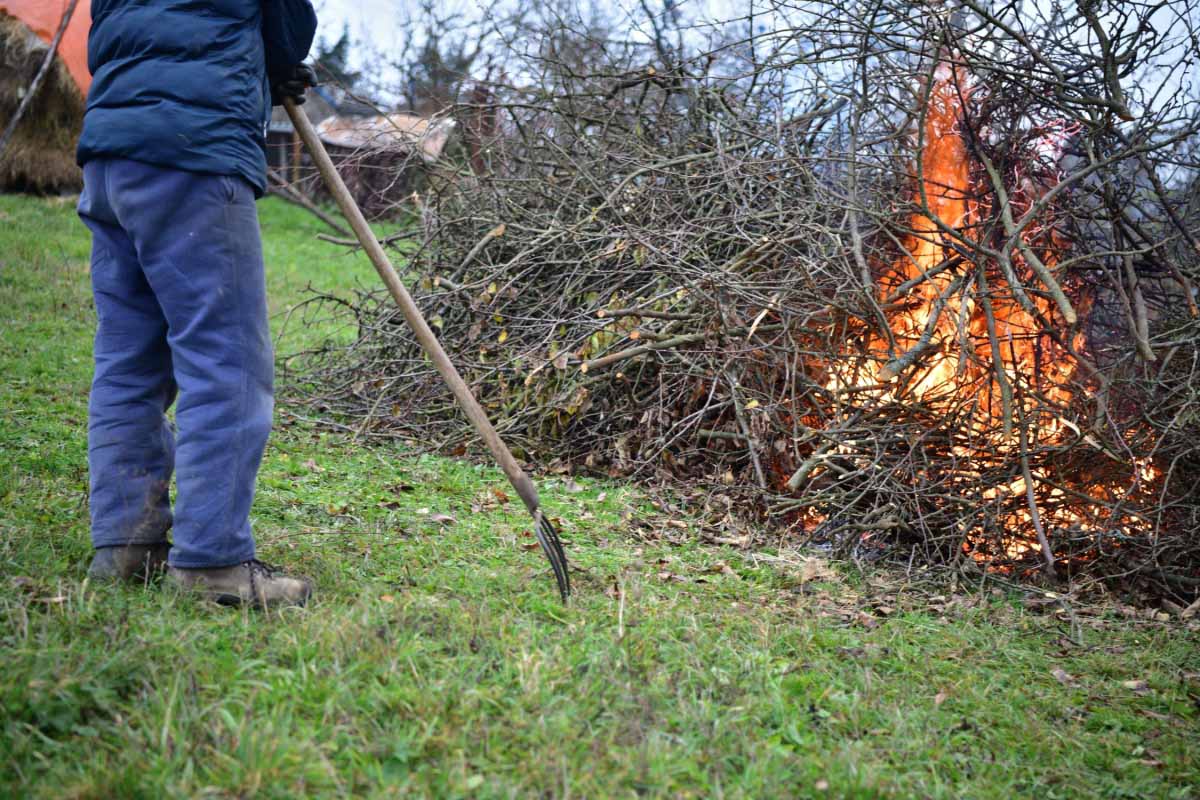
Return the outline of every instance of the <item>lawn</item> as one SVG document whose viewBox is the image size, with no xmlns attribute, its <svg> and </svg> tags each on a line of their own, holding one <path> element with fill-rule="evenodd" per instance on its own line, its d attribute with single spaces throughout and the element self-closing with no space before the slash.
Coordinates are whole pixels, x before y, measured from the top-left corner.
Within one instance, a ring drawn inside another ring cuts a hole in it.
<svg viewBox="0 0 1200 800">
<path fill-rule="evenodd" d="M 562 607 L 518 503 L 506 501 L 504 477 L 490 466 L 435 457 L 314 427 L 281 408 L 263 470 L 254 520 L 262 557 L 315 577 L 319 595 L 307 609 L 271 614 L 223 609 L 151 586 L 95 586 L 83 580 L 88 559 L 85 436 L 92 317 L 87 274 L 88 239 L 69 202 L 0 195 L 0 694 L 0 795 L 19 797 L 299 796 L 560 797 L 1199 797 L 1200 637 L 1194 624 L 1124 619 L 1117 604 L 1071 608 L 1077 623 L 1054 600 L 988 585 L 965 587 L 925 574 L 858 573 L 791 549 L 745 551 L 671 542 L 694 519 L 657 510 L 636 488 L 586 479 L 542 478 L 543 497 L 562 525 L 576 571 L 573 602 Z M 283 353 L 347 331 L 302 328 L 290 313 L 309 287 L 346 294 L 375 280 L 366 259 L 314 239 L 321 223 L 275 199 L 260 203 L 275 324 Z"/>
</svg>

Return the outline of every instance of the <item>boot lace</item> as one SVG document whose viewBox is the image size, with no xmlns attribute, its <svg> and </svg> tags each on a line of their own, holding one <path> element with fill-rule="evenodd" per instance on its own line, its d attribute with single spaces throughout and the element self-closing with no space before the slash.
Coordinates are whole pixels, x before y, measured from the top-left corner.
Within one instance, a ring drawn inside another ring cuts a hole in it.
<svg viewBox="0 0 1200 800">
<path fill-rule="evenodd" d="M 281 571 L 278 567 L 256 559 L 252 559 L 245 562 L 249 575 L 251 593 L 253 597 L 258 598 L 261 603 L 266 603 L 266 592 L 259 584 L 259 579 L 268 581 Z"/>
<path fill-rule="evenodd" d="M 273 577 L 276 574 L 281 572 L 281 568 L 256 559 L 252 559 L 244 562 L 253 577 L 257 574 L 267 578 Z"/>
</svg>

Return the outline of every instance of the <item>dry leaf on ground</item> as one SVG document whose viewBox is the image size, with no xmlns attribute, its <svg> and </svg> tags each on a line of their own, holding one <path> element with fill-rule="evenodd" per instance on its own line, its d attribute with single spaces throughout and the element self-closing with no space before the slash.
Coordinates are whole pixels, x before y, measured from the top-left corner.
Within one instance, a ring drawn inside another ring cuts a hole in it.
<svg viewBox="0 0 1200 800">
<path fill-rule="evenodd" d="M 1060 683 L 1066 686 L 1071 686 L 1074 682 L 1074 677 L 1061 668 L 1056 668 L 1051 671 L 1052 676 Z"/>
<path fill-rule="evenodd" d="M 800 580 L 805 583 L 814 581 L 831 580 L 837 580 L 838 576 L 836 572 L 825 559 L 810 557 L 802 560 L 799 572 Z"/>
</svg>

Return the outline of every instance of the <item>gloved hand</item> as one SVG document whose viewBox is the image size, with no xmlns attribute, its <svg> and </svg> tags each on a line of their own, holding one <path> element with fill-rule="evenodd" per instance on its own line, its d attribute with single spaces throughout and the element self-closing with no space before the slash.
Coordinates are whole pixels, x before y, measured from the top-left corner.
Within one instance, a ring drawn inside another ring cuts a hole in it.
<svg viewBox="0 0 1200 800">
<path fill-rule="evenodd" d="M 281 79 L 270 86 L 272 105 L 282 105 L 285 98 L 291 98 L 298 106 L 305 102 L 305 89 L 316 86 L 318 81 L 317 75 L 311 66 L 301 63 L 292 67 Z"/>
</svg>

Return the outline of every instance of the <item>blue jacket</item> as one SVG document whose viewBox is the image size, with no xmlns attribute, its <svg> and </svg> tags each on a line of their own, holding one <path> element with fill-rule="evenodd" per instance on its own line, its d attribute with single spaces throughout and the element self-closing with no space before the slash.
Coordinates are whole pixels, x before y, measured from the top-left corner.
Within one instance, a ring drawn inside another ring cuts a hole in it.
<svg viewBox="0 0 1200 800">
<path fill-rule="evenodd" d="M 261 196 L 266 184 L 265 137 L 271 109 L 269 86 L 307 56 L 315 32 L 316 17 L 310 0 L 91 0 L 92 24 L 88 41 L 88 64 L 93 76 L 76 160 L 82 165 L 93 157 L 119 157 L 201 173 L 242 176 Z"/>
</svg>

